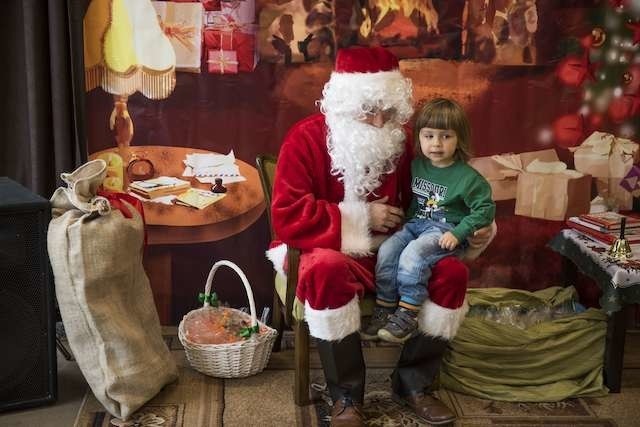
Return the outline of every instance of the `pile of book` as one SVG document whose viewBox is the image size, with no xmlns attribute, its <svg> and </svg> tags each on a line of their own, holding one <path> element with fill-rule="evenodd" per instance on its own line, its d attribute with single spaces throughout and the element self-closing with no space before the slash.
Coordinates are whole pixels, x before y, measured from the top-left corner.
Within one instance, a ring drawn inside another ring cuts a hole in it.
<svg viewBox="0 0 640 427">
<path fill-rule="evenodd" d="M 133 192 L 147 199 L 152 199 L 169 195 L 175 195 L 183 193 L 191 187 L 190 182 L 173 177 L 163 176 L 143 181 L 133 181 L 129 186 L 129 191 Z"/>
<path fill-rule="evenodd" d="M 198 209 L 203 209 L 222 199 L 227 194 L 214 193 L 201 189 L 191 188 L 185 192 L 178 195 L 174 201 L 175 204 Z"/>
<path fill-rule="evenodd" d="M 582 214 L 577 217 L 570 217 L 567 221 L 568 226 L 589 237 L 604 244 L 611 245 L 616 239 L 620 237 L 621 227 L 621 219 L 626 218 L 625 231 L 624 236 L 629 244 L 640 244 L 640 217 L 612 212 L 603 212 L 599 213 Z"/>
</svg>

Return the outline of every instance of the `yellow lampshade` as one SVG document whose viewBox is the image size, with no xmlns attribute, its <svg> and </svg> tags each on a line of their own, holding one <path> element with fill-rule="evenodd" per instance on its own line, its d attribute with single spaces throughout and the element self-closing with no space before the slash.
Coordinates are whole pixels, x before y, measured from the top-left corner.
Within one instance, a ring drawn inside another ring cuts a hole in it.
<svg viewBox="0 0 640 427">
<path fill-rule="evenodd" d="M 160 99 L 168 97 L 175 87 L 175 52 L 169 40 L 160 27 L 155 9 L 149 0 L 92 0 L 84 19 L 84 51 L 86 91 L 101 87 L 107 92 L 114 95 L 127 96 L 139 91 L 151 99 Z"/>
</svg>

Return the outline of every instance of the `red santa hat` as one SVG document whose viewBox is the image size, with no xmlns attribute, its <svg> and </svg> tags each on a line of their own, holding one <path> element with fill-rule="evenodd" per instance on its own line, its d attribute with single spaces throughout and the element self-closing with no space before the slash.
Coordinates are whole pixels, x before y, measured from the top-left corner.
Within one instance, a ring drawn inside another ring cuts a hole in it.
<svg viewBox="0 0 640 427">
<path fill-rule="evenodd" d="M 335 73 L 373 73 L 393 71 L 399 68 L 398 60 L 392 53 L 385 49 L 380 47 L 352 47 L 354 48 L 343 49 L 339 50 L 336 58 Z"/>
<path fill-rule="evenodd" d="M 325 106 L 332 106 L 336 112 L 359 111 L 365 101 L 381 102 L 387 107 L 394 107 L 398 109 L 403 122 L 409 119 L 412 113 L 411 102 L 411 82 L 399 72 L 399 62 L 396 56 L 387 49 L 380 47 L 351 47 L 339 50 L 336 57 L 335 68 L 323 92 Z"/>
<path fill-rule="evenodd" d="M 339 50 L 336 57 L 335 69 L 331 76 L 330 81 L 332 85 L 357 89 L 370 86 L 383 87 L 387 81 L 391 83 L 403 77 L 399 71 L 399 63 L 397 58 L 389 51 L 381 47 L 352 47 Z"/>
</svg>

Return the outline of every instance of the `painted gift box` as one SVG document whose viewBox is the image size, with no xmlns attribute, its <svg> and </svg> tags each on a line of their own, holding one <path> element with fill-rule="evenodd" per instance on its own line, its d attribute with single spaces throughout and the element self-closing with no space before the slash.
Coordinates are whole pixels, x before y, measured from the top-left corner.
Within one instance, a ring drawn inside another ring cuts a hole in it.
<svg viewBox="0 0 640 427">
<path fill-rule="evenodd" d="M 277 62 L 286 64 L 304 62 L 332 62 L 335 52 L 335 39 L 333 27 L 334 22 L 333 3 L 321 0 L 266 0 L 258 19 L 258 50 L 261 59 L 271 62 Z"/>
<path fill-rule="evenodd" d="M 209 50 L 214 49 L 232 51 L 236 52 L 239 72 L 249 72 L 253 70 L 257 64 L 258 60 L 258 55 L 256 49 L 256 26 L 253 24 L 238 24 L 229 16 L 221 12 L 214 12 L 208 11 L 204 13 L 205 26 L 203 37 L 204 44 L 208 56 Z"/>
<path fill-rule="evenodd" d="M 336 44 L 340 47 L 355 45 L 374 45 L 386 47 L 400 58 L 413 58 L 436 57 L 446 59 L 461 59 L 463 17 L 465 8 L 465 0 L 436 1 L 426 0 L 419 1 L 411 0 L 370 0 L 357 2 L 334 2 L 336 21 Z"/>
<path fill-rule="evenodd" d="M 251 24 L 256 22 L 256 15 L 255 0 L 220 0 L 219 3 L 221 12 L 231 17 L 236 22 L 243 24 Z"/>
<path fill-rule="evenodd" d="M 152 3 L 158 15 L 163 31 L 168 37 L 174 49 L 176 56 L 176 70 L 199 73 L 200 72 L 202 52 L 202 32 L 203 22 L 202 18 L 203 10 L 202 4 L 198 3 L 154 1 Z"/>
<path fill-rule="evenodd" d="M 205 10 L 213 10 L 217 11 L 221 10 L 221 6 L 220 4 L 221 0 L 173 0 L 174 2 L 187 3 L 191 3 L 200 2 Z"/>
<path fill-rule="evenodd" d="M 233 51 L 218 49 L 209 49 L 207 57 L 208 71 L 209 73 L 224 74 L 238 74 L 238 66 L 239 62 L 237 58 L 237 53 Z"/>
</svg>

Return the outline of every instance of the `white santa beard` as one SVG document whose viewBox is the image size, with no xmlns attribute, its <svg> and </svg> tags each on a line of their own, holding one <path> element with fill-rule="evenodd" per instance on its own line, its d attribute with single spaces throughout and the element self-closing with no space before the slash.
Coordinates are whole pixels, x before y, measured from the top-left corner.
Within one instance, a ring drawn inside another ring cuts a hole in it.
<svg viewBox="0 0 640 427">
<path fill-rule="evenodd" d="M 345 200 L 351 200 L 360 199 L 371 193 L 380 186 L 382 175 L 394 172 L 398 159 L 404 151 L 405 134 L 401 124 L 389 121 L 381 129 L 351 118 L 345 118 L 341 114 L 337 117 L 327 113 L 326 119 L 329 130 L 327 138 L 328 151 L 331 158 L 331 173 L 339 176 L 344 183 L 345 189 Z"/>
</svg>

